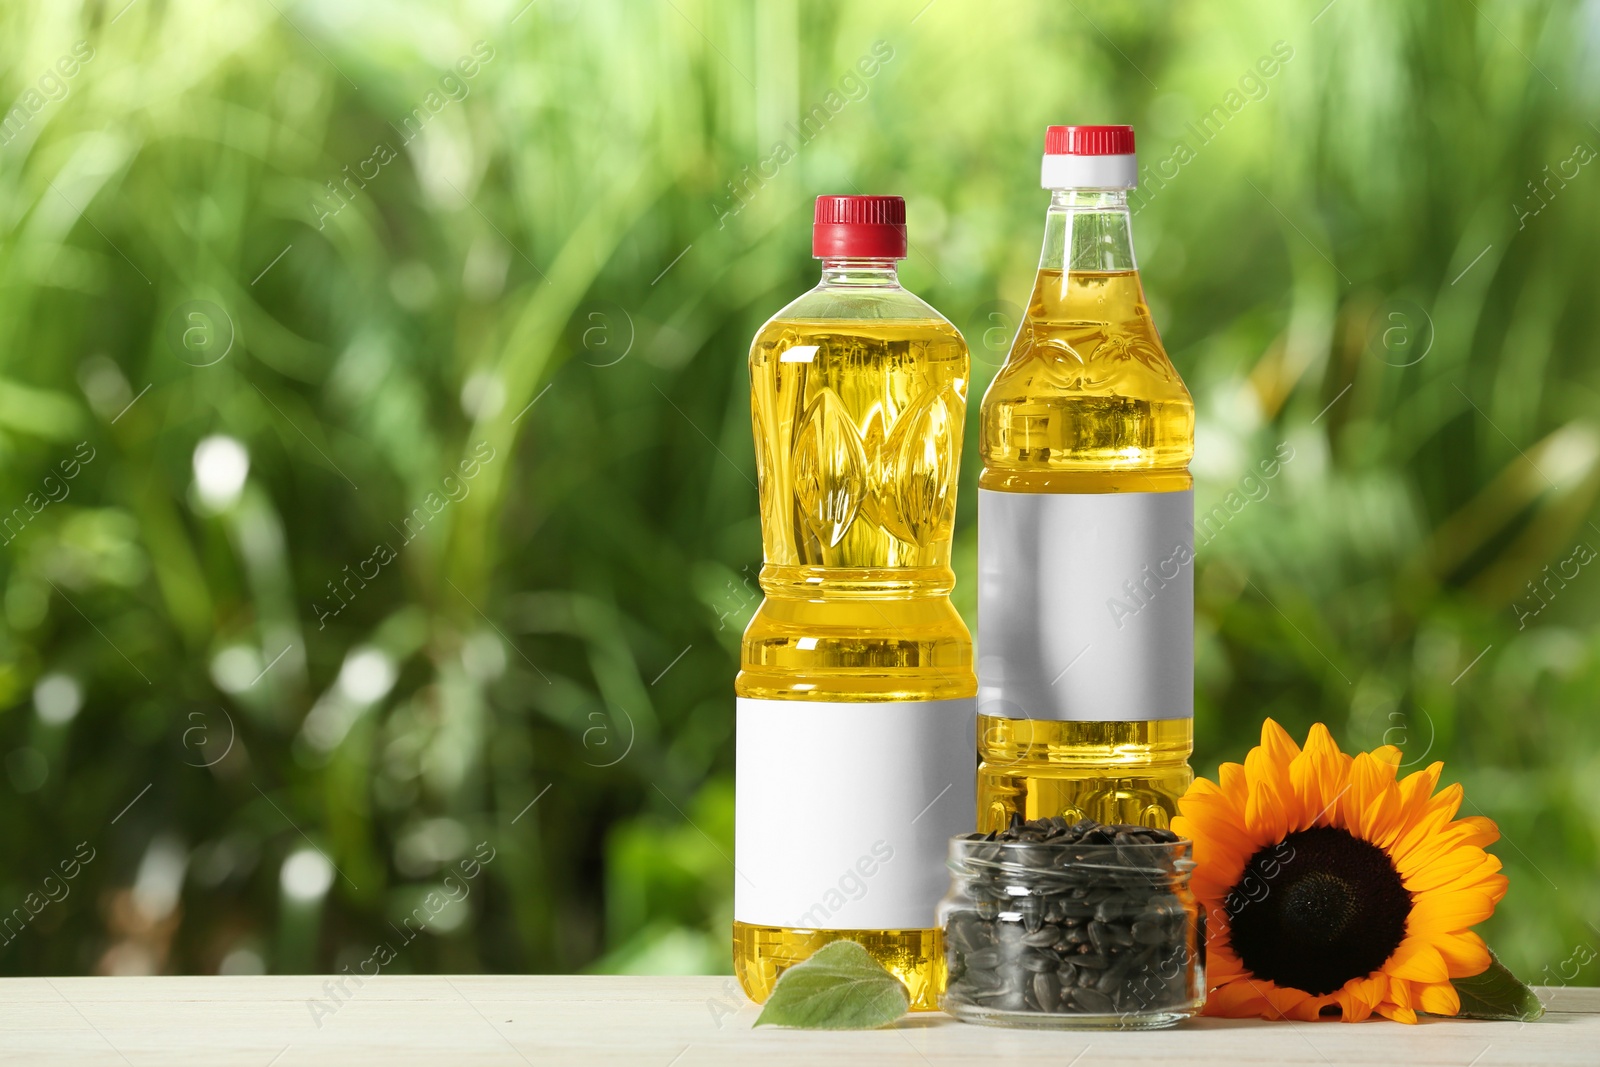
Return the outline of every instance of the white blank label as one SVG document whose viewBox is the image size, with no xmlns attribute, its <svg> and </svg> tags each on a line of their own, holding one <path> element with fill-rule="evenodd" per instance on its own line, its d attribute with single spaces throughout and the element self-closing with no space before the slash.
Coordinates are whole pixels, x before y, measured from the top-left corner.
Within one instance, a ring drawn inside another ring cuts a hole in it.
<svg viewBox="0 0 1600 1067">
<path fill-rule="evenodd" d="M 945 863 L 949 837 L 974 830 L 975 712 L 972 698 L 914 702 L 824 702 L 738 698 L 736 734 L 735 920 L 749 924 L 806 929 L 926 929 L 935 926 L 935 908 L 950 883 Z"/>
<path fill-rule="evenodd" d="M 979 489 L 978 665 L 980 714 L 1014 719 L 1131 721 L 1181 718 L 1193 715 L 1193 493 L 1029 494 Z"/>
</svg>

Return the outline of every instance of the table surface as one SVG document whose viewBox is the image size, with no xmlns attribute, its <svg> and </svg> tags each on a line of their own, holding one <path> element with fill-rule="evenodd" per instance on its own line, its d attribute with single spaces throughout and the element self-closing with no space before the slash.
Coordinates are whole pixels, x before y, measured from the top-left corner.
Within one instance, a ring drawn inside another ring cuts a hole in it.
<svg viewBox="0 0 1600 1067">
<path fill-rule="evenodd" d="M 824 1033 L 751 1027 L 759 1009 L 744 998 L 731 977 L 386 976 L 338 987 L 326 976 L 0 979 L 0 1063 L 255 1067 L 456 1065 L 576 1064 L 657 1067 L 758 1063 L 763 1067 L 826 1063 L 924 1065 L 989 1062 L 1079 1067 L 1102 1065 L 1398 1064 L 1463 1066 L 1600 1063 L 1600 987 L 1540 989 L 1548 1014 L 1531 1024 L 1433 1019 L 1413 1026 L 1387 1022 L 1293 1024 L 1203 1018 L 1163 1031 L 1082 1033 L 1011 1030 L 962 1024 L 939 1013 L 917 1014 L 879 1031 Z"/>
</svg>

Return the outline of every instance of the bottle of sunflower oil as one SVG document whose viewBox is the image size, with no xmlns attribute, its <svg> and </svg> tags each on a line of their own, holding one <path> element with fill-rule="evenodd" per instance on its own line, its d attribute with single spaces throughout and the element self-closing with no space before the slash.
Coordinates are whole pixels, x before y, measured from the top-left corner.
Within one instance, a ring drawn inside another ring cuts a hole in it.
<svg viewBox="0 0 1600 1067">
<path fill-rule="evenodd" d="M 1126 126 L 1057 126 L 1047 130 L 1041 185 L 1051 191 L 1040 265 L 1029 305 L 1007 359 L 981 403 L 979 510 L 979 829 L 1001 829 L 1015 814 L 1165 827 L 1192 776 L 1193 596 L 1192 399 L 1164 350 L 1145 300 L 1133 253 L 1127 192 L 1137 184 L 1133 129 Z"/>
<path fill-rule="evenodd" d="M 737 683 L 734 962 L 744 991 L 763 1001 L 781 972 L 833 939 L 855 939 L 908 986 L 913 1009 L 936 1009 L 943 959 L 934 913 L 948 881 L 944 861 L 949 837 L 971 830 L 976 688 L 969 632 L 949 599 L 954 583 L 950 556 L 969 365 L 965 340 L 942 315 L 900 286 L 895 263 L 907 254 L 904 201 L 890 196 L 823 196 L 816 201 L 813 254 L 822 261 L 820 284 L 781 310 L 756 334 L 748 360 L 764 551 L 760 580 L 765 599 L 744 633 Z"/>
</svg>

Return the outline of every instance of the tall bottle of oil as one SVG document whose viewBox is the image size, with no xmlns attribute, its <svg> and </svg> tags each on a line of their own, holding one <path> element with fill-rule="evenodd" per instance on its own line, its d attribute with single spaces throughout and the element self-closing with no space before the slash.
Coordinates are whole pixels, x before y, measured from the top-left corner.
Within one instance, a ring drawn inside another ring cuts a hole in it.
<svg viewBox="0 0 1600 1067">
<path fill-rule="evenodd" d="M 1163 348 L 1147 306 L 1134 258 L 1127 193 L 1137 182 L 1133 129 L 1126 126 L 1054 126 L 1047 130 L 1041 184 L 1051 194 L 1037 279 L 1009 356 L 982 400 L 979 508 L 979 829 L 1000 828 L 1015 814 L 1165 826 L 1192 777 L 1193 596 L 1192 399 Z"/>
<path fill-rule="evenodd" d="M 737 683 L 734 962 L 744 990 L 763 1001 L 781 972 L 833 939 L 853 938 L 908 984 L 914 1008 L 935 1009 L 941 953 L 934 912 L 948 880 L 943 865 L 949 836 L 971 830 L 976 685 L 969 632 L 948 598 L 955 582 L 949 560 L 970 361 L 964 338 L 942 315 L 900 285 L 895 266 L 907 251 L 904 201 L 888 196 L 823 196 L 816 201 L 812 252 L 821 262 L 821 281 L 759 329 L 750 351 L 751 400 L 764 549 L 760 583 L 766 597 L 744 634 Z"/>
</svg>

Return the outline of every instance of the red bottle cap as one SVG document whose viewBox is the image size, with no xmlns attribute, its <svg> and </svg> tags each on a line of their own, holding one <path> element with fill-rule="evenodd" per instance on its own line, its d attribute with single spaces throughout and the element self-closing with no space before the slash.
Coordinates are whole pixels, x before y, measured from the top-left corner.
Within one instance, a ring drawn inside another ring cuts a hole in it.
<svg viewBox="0 0 1600 1067">
<path fill-rule="evenodd" d="M 813 236 L 813 254 L 815 258 L 905 258 L 907 253 L 904 199 L 898 196 L 818 196 L 815 205 Z"/>
<path fill-rule="evenodd" d="M 1047 126 L 1044 154 L 1049 155 L 1074 155 L 1087 156 L 1110 155 L 1130 155 L 1135 153 L 1134 129 L 1127 125 L 1103 126 Z"/>
</svg>

